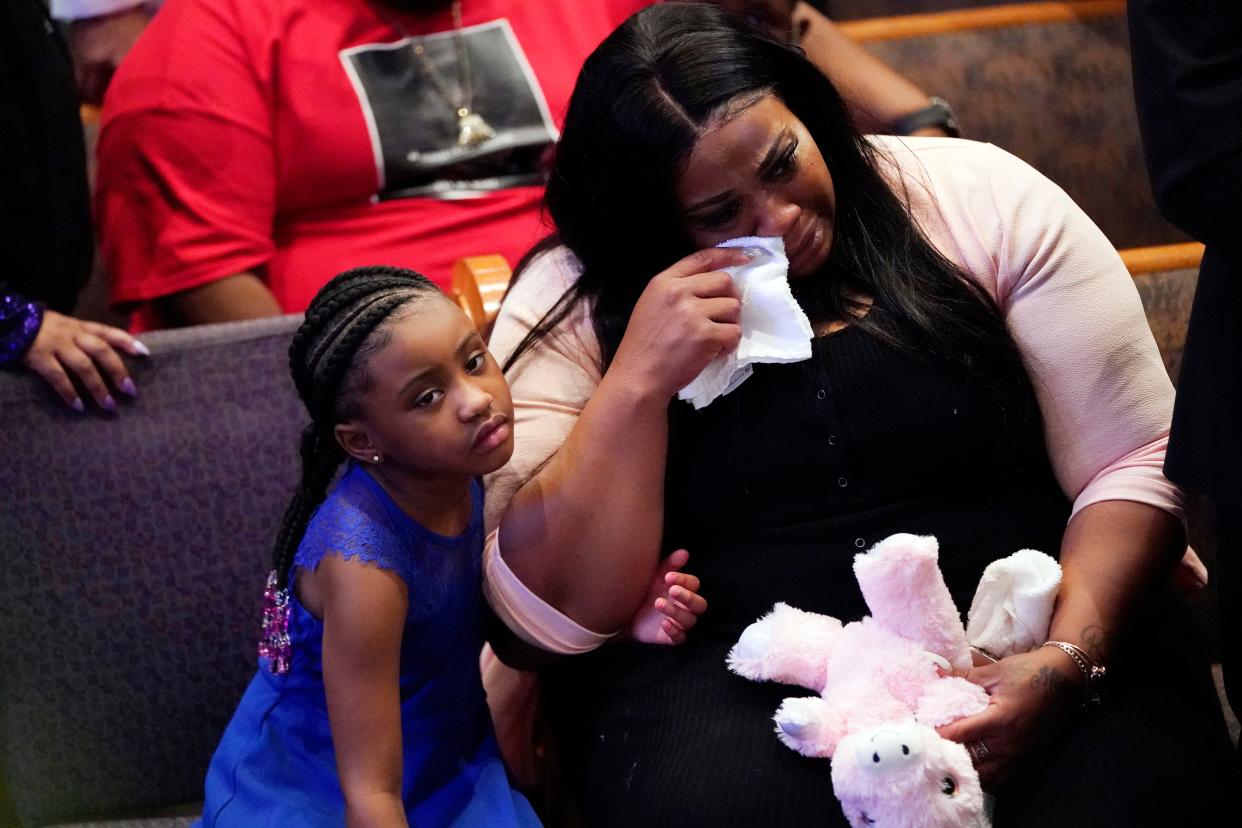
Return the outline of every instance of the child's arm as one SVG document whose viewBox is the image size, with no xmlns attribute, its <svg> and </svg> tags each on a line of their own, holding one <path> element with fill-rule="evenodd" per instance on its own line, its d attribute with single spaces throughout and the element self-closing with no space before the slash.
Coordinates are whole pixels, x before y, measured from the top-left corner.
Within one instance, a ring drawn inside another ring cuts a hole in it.
<svg viewBox="0 0 1242 828">
<path fill-rule="evenodd" d="M 647 595 L 626 629 L 619 633 L 618 639 L 650 644 L 674 645 L 684 643 L 687 634 L 707 607 L 707 602 L 698 592 L 700 585 L 698 577 L 678 571 L 687 564 L 689 553 L 679 548 L 662 561 L 653 579 Z M 564 657 L 524 642 L 493 613 L 488 612 L 486 636 L 498 658 L 510 667 L 522 670 L 537 670 Z"/>
<path fill-rule="evenodd" d="M 408 595 L 403 580 L 394 572 L 331 555 L 324 558 L 315 574 L 323 588 L 323 669 L 331 732 L 346 810 L 347 826 L 408 826 L 402 800 L 403 763 L 399 693 L 399 661 L 403 627 L 408 608 Z"/>
<path fill-rule="evenodd" d="M 687 634 L 707 607 L 707 602 L 698 592 L 700 585 L 698 577 L 679 571 L 688 563 L 689 553 L 684 549 L 677 549 L 661 562 L 647 596 L 625 632 L 628 637 L 641 643 L 673 645 L 684 643 Z"/>
</svg>

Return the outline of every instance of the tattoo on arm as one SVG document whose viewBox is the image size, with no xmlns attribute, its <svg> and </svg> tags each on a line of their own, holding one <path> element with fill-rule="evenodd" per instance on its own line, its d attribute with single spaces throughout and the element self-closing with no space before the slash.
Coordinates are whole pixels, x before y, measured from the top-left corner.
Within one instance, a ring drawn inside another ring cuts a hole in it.
<svg viewBox="0 0 1242 828">
<path fill-rule="evenodd" d="M 1088 626 L 1082 630 L 1081 635 L 1082 647 L 1097 664 L 1105 663 L 1107 654 L 1107 639 L 1104 628 L 1100 625 L 1094 624 Z"/>
</svg>

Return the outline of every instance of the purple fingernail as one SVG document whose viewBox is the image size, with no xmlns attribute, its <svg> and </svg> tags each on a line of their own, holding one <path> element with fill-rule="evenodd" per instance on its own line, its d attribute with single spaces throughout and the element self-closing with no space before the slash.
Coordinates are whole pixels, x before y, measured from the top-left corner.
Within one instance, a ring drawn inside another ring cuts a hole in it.
<svg viewBox="0 0 1242 828">
<path fill-rule="evenodd" d="M 134 350 L 137 354 L 144 356 L 150 356 L 150 351 L 146 345 L 139 340 L 136 339 L 132 341 Z"/>
<path fill-rule="evenodd" d="M 101 404 L 102 408 L 110 412 L 115 412 L 117 409 L 117 404 L 111 395 L 105 397 Z"/>
<path fill-rule="evenodd" d="M 85 413 L 85 407 L 83 401 L 79 398 L 75 398 L 69 406 L 79 413 Z"/>
<path fill-rule="evenodd" d="M 137 389 L 131 378 L 127 378 L 120 383 L 119 389 L 128 396 L 133 397 L 137 397 Z"/>
</svg>

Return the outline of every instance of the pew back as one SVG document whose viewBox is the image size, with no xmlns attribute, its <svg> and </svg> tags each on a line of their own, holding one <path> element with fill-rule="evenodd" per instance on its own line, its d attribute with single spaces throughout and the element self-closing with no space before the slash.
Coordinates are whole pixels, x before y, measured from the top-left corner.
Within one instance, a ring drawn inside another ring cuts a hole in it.
<svg viewBox="0 0 1242 828">
<path fill-rule="evenodd" d="M 42 825 L 70 820 L 140 813 L 200 799 L 207 760 L 256 665 L 255 650 L 263 582 L 275 534 L 298 475 L 297 440 L 306 418 L 288 375 L 287 348 L 300 317 L 279 318 L 147 334 L 151 359 L 130 361 L 141 399 L 113 418 L 68 411 L 33 375 L 0 372 L 0 487 L 6 503 L 0 514 L 0 684 L 0 765 L 10 813 L 0 813 L 0 824 Z"/>
</svg>

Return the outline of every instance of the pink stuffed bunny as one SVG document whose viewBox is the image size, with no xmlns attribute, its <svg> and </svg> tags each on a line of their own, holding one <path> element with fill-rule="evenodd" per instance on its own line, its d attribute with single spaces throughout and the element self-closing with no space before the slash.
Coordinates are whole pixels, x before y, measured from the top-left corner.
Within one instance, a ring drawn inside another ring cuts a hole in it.
<svg viewBox="0 0 1242 828">
<path fill-rule="evenodd" d="M 807 756 L 832 758 L 833 788 L 853 828 L 930 828 L 942 826 L 987 827 L 990 823 L 979 781 L 965 747 L 941 738 L 933 728 L 984 710 L 989 700 L 982 688 L 947 672 L 970 667 L 971 659 L 965 630 L 938 567 L 938 544 L 934 538 L 898 533 L 855 557 L 854 570 L 872 616 L 842 626 L 840 621 L 777 603 L 772 612 L 747 628 L 729 655 L 730 669 L 755 682 L 772 680 L 811 688 L 820 696 L 786 698 L 775 716 L 781 741 Z"/>
</svg>

